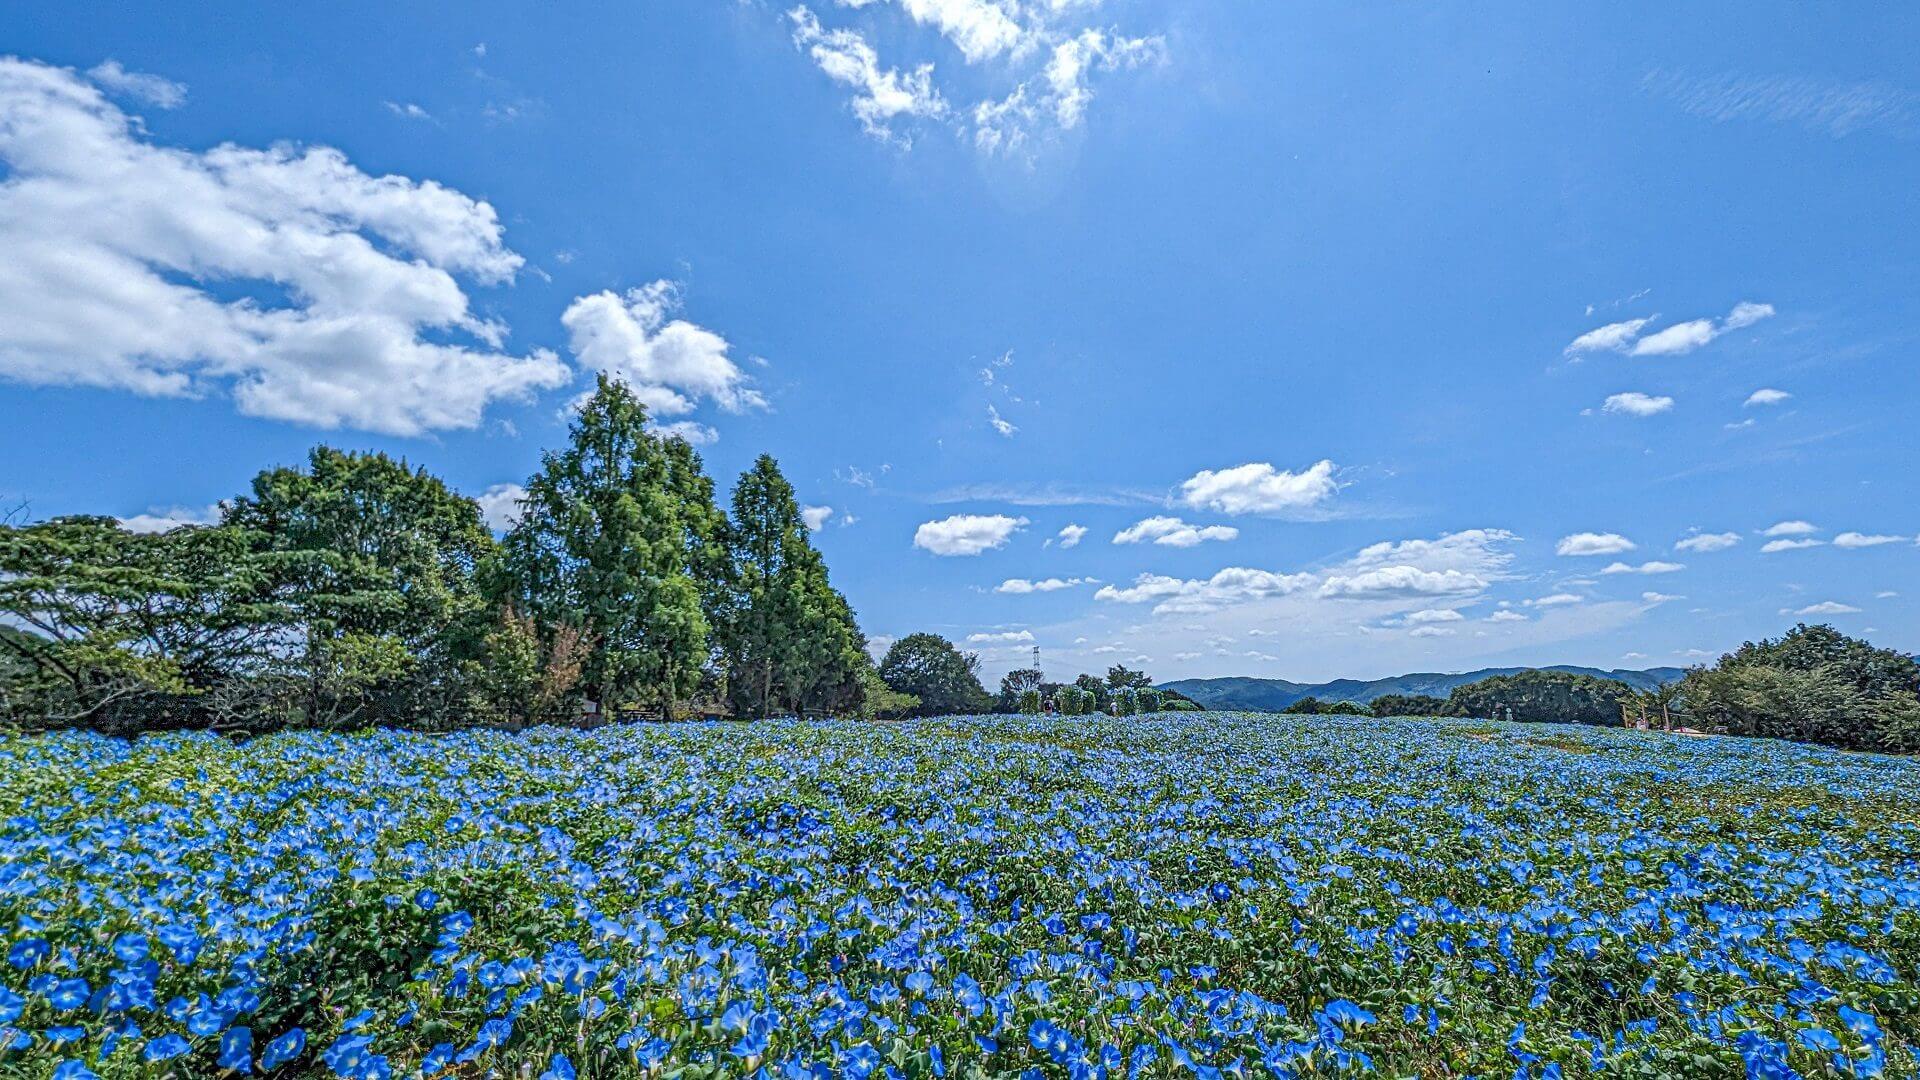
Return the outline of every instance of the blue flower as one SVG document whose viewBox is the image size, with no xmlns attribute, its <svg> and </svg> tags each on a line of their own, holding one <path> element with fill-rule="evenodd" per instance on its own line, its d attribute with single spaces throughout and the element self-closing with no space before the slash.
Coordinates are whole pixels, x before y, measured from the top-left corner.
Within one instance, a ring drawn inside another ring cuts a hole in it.
<svg viewBox="0 0 1920 1080">
<path fill-rule="evenodd" d="M 250 1028 L 236 1026 L 223 1032 L 220 1040 L 219 1053 L 216 1063 L 222 1069 L 249 1074 L 252 1070 L 252 1033 Z"/>
<path fill-rule="evenodd" d="M 79 1060 L 68 1059 L 61 1062 L 56 1066 L 51 1075 L 51 1080 L 100 1080 L 98 1075 L 90 1070 Z"/>
<path fill-rule="evenodd" d="M 539 1080 L 577 1080 L 577 1074 L 573 1065 L 565 1055 L 556 1053 L 551 1058 L 548 1069 L 540 1076 Z"/>
<path fill-rule="evenodd" d="M 150 954 L 150 945 L 148 939 L 143 935 L 127 932 L 117 937 L 112 944 L 112 952 L 123 963 L 131 966 L 146 960 Z"/>
<path fill-rule="evenodd" d="M 299 1027 L 295 1027 L 270 1041 L 266 1047 L 260 1063 L 263 1069 L 270 1071 L 298 1057 L 305 1050 L 307 1039 L 304 1030 Z"/>
<path fill-rule="evenodd" d="M 155 1039 L 148 1043 L 143 1053 L 143 1059 L 149 1063 L 166 1061 L 188 1053 L 191 1047 L 185 1038 L 177 1034 L 168 1034 Z"/>
<path fill-rule="evenodd" d="M 45 938 L 31 938 L 15 943 L 8 951 L 8 963 L 15 968 L 24 969 L 32 967 L 51 954 L 51 945 Z"/>
</svg>

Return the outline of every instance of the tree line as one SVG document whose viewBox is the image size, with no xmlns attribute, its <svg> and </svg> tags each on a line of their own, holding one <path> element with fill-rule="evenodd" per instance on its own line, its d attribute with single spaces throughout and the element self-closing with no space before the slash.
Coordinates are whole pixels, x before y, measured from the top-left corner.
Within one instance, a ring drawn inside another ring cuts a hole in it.
<svg viewBox="0 0 1920 1080">
<path fill-rule="evenodd" d="M 1831 626 L 1800 624 L 1779 638 L 1748 642 L 1709 665 L 1692 668 L 1679 681 L 1647 689 L 1582 673 L 1536 670 L 1490 678 L 1454 688 L 1446 699 L 1425 695 L 1383 695 L 1367 705 L 1304 698 L 1285 708 L 1285 713 L 1390 716 L 1449 716 L 1695 731 L 1710 734 L 1778 738 L 1861 751 L 1920 754 L 1920 663 L 1912 656 L 1845 635 Z"/>
<path fill-rule="evenodd" d="M 852 611 L 811 542 L 791 487 L 772 457 L 763 454 L 733 487 L 729 513 L 721 509 L 700 457 L 686 441 L 650 432 L 645 409 L 624 384 L 603 377 L 571 422 L 567 446 L 545 454 L 512 527 L 497 541 L 475 503 L 427 472 L 381 454 L 314 448 L 305 468 L 271 468 L 224 505 L 217 524 L 134 534 L 107 517 L 72 516 L 0 528 L 0 707 L 17 726 L 84 726 L 111 732 L 191 727 L 241 730 L 381 724 L 448 726 L 474 722 L 529 723 L 577 712 L 604 715 L 635 709 L 670 719 L 695 710 L 744 716 L 846 714 L 903 704 L 881 684 Z"/>
</svg>

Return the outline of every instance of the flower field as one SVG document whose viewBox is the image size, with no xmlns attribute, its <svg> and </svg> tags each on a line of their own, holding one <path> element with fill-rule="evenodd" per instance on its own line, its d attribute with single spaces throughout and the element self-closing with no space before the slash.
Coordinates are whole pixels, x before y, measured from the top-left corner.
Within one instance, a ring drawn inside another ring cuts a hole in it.
<svg viewBox="0 0 1920 1080">
<path fill-rule="evenodd" d="M 959 718 L 893 724 L 697 724 L 454 736 L 285 734 L 242 744 L 191 734 L 122 742 L 77 735 L 0 740 L 0 1075 L 63 1077 L 350 1076 L 1280 1076 L 1372 1071 L 1391 1076 L 1913 1076 L 1920 1015 L 1920 763 L 1758 742 L 1449 721 L 1195 714 L 1128 721 Z"/>
</svg>

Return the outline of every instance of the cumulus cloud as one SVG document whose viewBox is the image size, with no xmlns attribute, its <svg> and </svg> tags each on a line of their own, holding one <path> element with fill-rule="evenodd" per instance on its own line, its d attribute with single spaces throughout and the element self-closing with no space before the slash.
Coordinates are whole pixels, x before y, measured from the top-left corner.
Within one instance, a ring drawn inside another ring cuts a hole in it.
<svg viewBox="0 0 1920 1080">
<path fill-rule="evenodd" d="M 1628 347 L 1651 320 L 1650 318 L 1639 318 L 1607 324 L 1582 334 L 1571 342 L 1563 351 L 1566 356 L 1573 356 L 1598 351 L 1621 351 Z"/>
<path fill-rule="evenodd" d="M 1126 37 L 1090 27 L 1052 45 L 1046 65 L 1037 78 L 1021 82 L 1004 98 L 979 102 L 971 111 L 975 146 L 989 153 L 1013 152 L 1027 145 L 1035 131 L 1050 124 L 1065 132 L 1079 126 L 1093 97 L 1090 75 L 1138 67 L 1162 58 L 1165 42 L 1157 37 Z"/>
<path fill-rule="evenodd" d="M 1906 542 L 1911 538 L 1901 535 L 1879 534 L 1865 534 L 1853 531 L 1837 534 L 1832 541 L 1834 546 L 1842 548 L 1863 548 Z"/>
<path fill-rule="evenodd" d="M 822 529 L 828 523 L 833 513 L 832 506 L 802 506 L 800 512 L 801 519 L 808 530 L 816 532 Z"/>
<path fill-rule="evenodd" d="M 680 305 L 678 286 L 672 281 L 658 280 L 618 295 L 610 290 L 576 298 L 563 313 L 560 320 L 569 333 L 569 348 L 580 365 L 624 381 L 655 416 L 678 416 L 691 412 L 700 400 L 709 400 L 731 413 L 767 404 L 729 355 L 730 344 L 720 335 L 686 320 L 671 317 Z"/>
<path fill-rule="evenodd" d="M 1329 460 L 1322 460 L 1297 473 L 1278 469 L 1269 463 L 1250 463 L 1221 470 L 1202 470 L 1182 483 L 1182 499 L 1189 506 L 1232 514 L 1253 513 L 1283 513 L 1309 509 L 1331 498 L 1338 490 L 1334 464 Z"/>
<path fill-rule="evenodd" d="M 1500 610 L 1489 615 L 1486 621 L 1494 623 L 1522 622 L 1528 621 L 1526 615 L 1510 610 Z"/>
<path fill-rule="evenodd" d="M 1824 541 L 1812 538 L 1788 539 L 1783 538 L 1770 541 L 1763 545 L 1761 549 L 1761 553 L 1775 553 L 1787 551 L 1807 549 L 1824 545 Z"/>
<path fill-rule="evenodd" d="M 1750 326 L 1775 314 L 1773 305 L 1761 303 L 1741 302 L 1725 317 L 1717 322 L 1710 319 L 1697 319 L 1673 325 L 1641 338 L 1634 343 L 1631 354 L 1636 356 L 1659 355 L 1682 355 L 1707 344 L 1725 333 Z"/>
<path fill-rule="evenodd" d="M 1068 524 L 1061 529 L 1057 535 L 1057 540 L 1060 547 L 1064 549 L 1076 547 L 1089 531 L 1086 527 L 1076 524 Z"/>
<path fill-rule="evenodd" d="M 1675 403 L 1671 396 L 1656 396 L 1636 391 L 1613 394 L 1607 397 L 1602 406 L 1604 412 L 1639 417 L 1647 417 L 1670 411 Z"/>
<path fill-rule="evenodd" d="M 966 639 L 969 644 L 1009 644 L 1030 643 L 1036 640 L 1033 634 L 1025 629 L 1016 631 L 970 633 Z"/>
<path fill-rule="evenodd" d="M 1456 632 L 1452 627 L 1433 626 L 1429 625 L 1414 628 L 1409 633 L 1409 637 L 1424 638 L 1451 636 Z"/>
<path fill-rule="evenodd" d="M 87 71 L 87 76 L 91 81 L 109 92 L 132 98 L 161 109 L 175 109 L 185 104 L 188 89 L 185 85 L 158 75 L 128 71 L 117 60 L 109 59 Z"/>
<path fill-rule="evenodd" d="M 1606 533 L 1582 532 L 1563 537 L 1556 546 L 1556 553 L 1561 556 L 1581 557 L 1618 554 L 1634 550 L 1637 545 L 1620 534 Z"/>
<path fill-rule="evenodd" d="M 1862 609 L 1850 605 L 1834 601 L 1823 601 L 1795 610 L 1793 614 L 1802 616 L 1813 615 L 1830 615 L 1858 613 Z"/>
<path fill-rule="evenodd" d="M 1227 526 L 1194 526 L 1177 517 L 1165 516 L 1153 516 L 1142 520 L 1116 533 L 1112 540 L 1113 544 L 1131 544 L 1150 542 L 1159 545 L 1185 548 L 1197 546 L 1205 541 L 1230 541 L 1237 538 L 1239 529 Z"/>
<path fill-rule="evenodd" d="M 1561 592 L 1525 601 L 1529 606 L 1540 607 L 1553 607 L 1582 603 L 1584 598 L 1576 594 Z"/>
<path fill-rule="evenodd" d="M 982 515 L 960 514 L 921 524 L 916 531 L 913 542 L 914 546 L 941 556 L 973 556 L 1004 546 L 1015 532 L 1030 523 L 1025 517 L 1016 518 L 1004 515 Z"/>
<path fill-rule="evenodd" d="M 1453 609 L 1422 609 L 1406 615 L 1403 620 L 1406 624 L 1416 625 L 1462 621 L 1466 618 L 1461 612 Z"/>
<path fill-rule="evenodd" d="M 875 50 L 859 32 L 850 29 L 825 29 L 811 10 L 802 5 L 788 11 L 795 45 L 805 50 L 824 74 L 855 92 L 850 107 L 866 132 L 889 142 L 898 138 L 891 124 L 899 116 L 935 118 L 948 114 L 948 105 L 933 84 L 934 65 L 929 62 L 905 72 L 895 68 L 883 67 Z"/>
<path fill-rule="evenodd" d="M 184 526 L 217 524 L 221 520 L 222 508 L 218 503 L 200 507 L 151 508 L 148 512 L 118 519 L 121 528 L 133 533 L 160 533 Z"/>
<path fill-rule="evenodd" d="M 1644 329 L 1655 320 L 1651 317 L 1615 322 L 1583 333 L 1563 350 L 1565 355 L 1576 358 L 1589 353 L 1604 351 L 1622 352 L 1637 356 L 1685 354 L 1707 344 L 1725 333 L 1750 326 L 1776 313 L 1771 304 L 1742 301 L 1721 319 L 1701 318 L 1680 322 L 1643 336 Z"/>
<path fill-rule="evenodd" d="M 1819 532 L 1819 526 L 1804 520 L 1785 520 L 1777 523 L 1762 531 L 1762 535 L 1770 537 L 1793 536 L 1803 536 Z"/>
<path fill-rule="evenodd" d="M 1182 579 L 1148 573 L 1139 575 L 1130 586 L 1105 585 L 1095 593 L 1096 600 L 1131 604 L 1158 601 L 1153 611 L 1157 614 L 1202 612 L 1259 599 L 1286 595 L 1310 587 L 1314 576 L 1307 573 L 1287 574 L 1242 567 L 1228 567 L 1205 579 Z"/>
<path fill-rule="evenodd" d="M 264 151 L 226 143 L 202 152 L 159 146 L 95 86 L 69 70 L 16 59 L 0 59 L 0 251 L 0 375 L 20 382 L 116 389 L 151 396 L 201 396 L 225 390 L 244 414 L 323 427 L 348 426 L 397 435 L 476 426 L 489 404 L 563 385 L 571 376 L 562 361 L 543 349 L 519 357 L 501 351 L 507 328 L 473 314 L 461 278 L 489 286 L 510 281 L 523 261 L 505 246 L 494 207 L 431 181 L 364 174 L 336 149 L 283 144 Z"/>
<path fill-rule="evenodd" d="M 1744 400 L 1744 407 L 1769 406 L 1783 403 L 1793 396 L 1789 393 L 1781 390 L 1770 388 L 1763 388 L 1753 392 Z"/>
<path fill-rule="evenodd" d="M 1737 545 L 1741 539 L 1738 533 L 1731 532 L 1698 534 L 1683 538 L 1674 544 L 1674 550 L 1703 553 L 1723 550 Z"/>
<path fill-rule="evenodd" d="M 1457 595 L 1475 593 L 1485 590 L 1489 583 L 1484 577 L 1454 569 L 1428 570 L 1408 565 L 1389 565 L 1356 573 L 1330 575 L 1321 583 L 1320 596 L 1368 599 Z"/>
<path fill-rule="evenodd" d="M 1649 561 L 1636 565 L 1618 561 L 1610 564 L 1601 571 L 1602 574 L 1640 574 L 1647 575 L 1679 572 L 1685 569 L 1683 564 L 1659 561 Z"/>
<path fill-rule="evenodd" d="M 1021 595 L 1036 593 L 1045 593 L 1072 588 L 1085 584 L 1093 583 L 1095 579 L 1078 577 L 1067 579 L 1055 577 L 1037 580 L 1019 578 L 1009 578 L 1000 583 L 993 591 L 997 593 Z"/>
<path fill-rule="evenodd" d="M 1458 570 L 1489 578 L 1499 577 L 1514 557 L 1504 546 L 1517 538 L 1507 530 L 1481 528 L 1443 534 L 1435 539 L 1411 539 L 1394 542 L 1379 542 L 1362 548 L 1347 565 L 1354 568 L 1403 565 L 1429 570 Z"/>
<path fill-rule="evenodd" d="M 647 425 L 648 430 L 659 437 L 682 440 L 695 447 L 710 445 L 718 441 L 719 434 L 712 426 L 689 420 L 683 420 L 668 422 L 655 421 L 650 419 Z"/>
<path fill-rule="evenodd" d="M 522 512 L 528 493 L 524 486 L 514 483 L 503 483 L 490 486 L 475 499 L 489 528 L 496 532 L 506 532 L 517 523 Z"/>
</svg>

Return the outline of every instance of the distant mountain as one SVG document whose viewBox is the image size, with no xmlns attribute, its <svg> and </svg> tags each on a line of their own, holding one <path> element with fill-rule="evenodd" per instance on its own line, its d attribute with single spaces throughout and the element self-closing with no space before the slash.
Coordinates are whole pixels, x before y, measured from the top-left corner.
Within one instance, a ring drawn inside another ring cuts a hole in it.
<svg viewBox="0 0 1920 1080">
<path fill-rule="evenodd" d="M 1306 685 L 1285 680 L 1242 677 L 1179 680 L 1161 684 L 1162 688 L 1177 691 L 1209 709 L 1226 710 L 1279 711 L 1303 698 L 1313 697 L 1325 702 L 1349 701 L 1364 704 L 1386 694 L 1421 694 L 1444 698 L 1456 687 L 1498 676 L 1536 669 L 1524 667 L 1498 667 L 1459 673 L 1416 673 L 1367 681 L 1348 679 Z M 1620 681 L 1638 689 L 1649 689 L 1679 680 L 1686 672 L 1682 667 L 1658 667 L 1642 670 L 1610 670 L 1570 665 L 1553 665 L 1540 670 L 1576 673 Z"/>
</svg>

